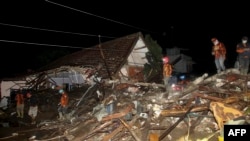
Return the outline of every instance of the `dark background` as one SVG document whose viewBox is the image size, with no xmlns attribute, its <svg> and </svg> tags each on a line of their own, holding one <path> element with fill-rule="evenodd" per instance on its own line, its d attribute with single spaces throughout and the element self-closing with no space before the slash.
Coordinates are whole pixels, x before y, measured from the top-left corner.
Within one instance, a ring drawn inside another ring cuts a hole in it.
<svg viewBox="0 0 250 141">
<path fill-rule="evenodd" d="M 194 72 L 204 73 L 203 72 L 216 73 L 213 57 L 211 54 L 211 38 L 216 37 L 225 44 L 228 52 L 227 59 L 225 63 L 227 68 L 233 67 L 237 55 L 235 51 L 236 44 L 241 41 L 241 36 L 250 36 L 249 11 L 247 4 L 234 2 L 230 3 L 209 2 L 205 3 L 193 2 L 156 2 L 152 1 L 148 2 L 144 1 L 116 1 L 112 2 L 94 1 L 88 2 L 84 1 L 62 0 L 55 0 L 51 1 L 41 0 L 27 0 L 23 1 L 17 0 L 7 0 L 1 1 L 0 8 L 0 24 L 1 68 L 1 73 L 0 77 L 7 77 L 17 73 L 25 72 L 29 69 L 36 69 L 56 58 L 66 54 L 81 50 L 83 48 L 90 47 L 99 43 L 138 32 L 145 34 L 150 34 L 153 39 L 156 40 L 163 49 L 175 46 L 186 49 L 183 53 L 191 56 L 196 63 L 194 66 Z"/>
</svg>

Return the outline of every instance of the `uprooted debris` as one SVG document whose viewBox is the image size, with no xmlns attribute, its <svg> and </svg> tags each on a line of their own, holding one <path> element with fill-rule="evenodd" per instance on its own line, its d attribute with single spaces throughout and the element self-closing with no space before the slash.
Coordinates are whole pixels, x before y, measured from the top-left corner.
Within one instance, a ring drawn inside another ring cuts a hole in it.
<svg viewBox="0 0 250 141">
<path fill-rule="evenodd" d="M 250 94 L 248 90 L 249 86 L 248 76 L 240 75 L 236 69 L 230 69 L 226 71 L 209 77 L 207 73 L 186 84 L 178 84 L 178 89 L 171 89 L 168 93 L 164 91 L 164 87 L 162 84 L 150 83 L 120 83 L 117 81 L 115 83 L 95 84 L 81 87 L 69 92 L 70 100 L 69 112 L 66 119 L 62 121 L 56 119 L 56 114 L 48 119 L 42 119 L 38 120 L 36 126 L 31 129 L 23 131 L 15 131 L 9 136 L 0 138 L 0 140 L 7 138 L 16 138 L 25 134 L 31 139 L 39 141 L 55 140 L 62 139 L 75 141 L 82 140 L 107 141 L 130 140 L 140 141 L 143 140 L 157 141 L 164 140 L 202 140 L 217 139 L 223 129 L 223 125 L 235 119 L 240 118 L 239 124 L 249 124 Z M 59 99 L 54 91 L 49 90 L 36 93 L 48 103 L 41 105 L 42 109 L 38 115 L 38 119 L 47 112 L 52 112 L 47 109 L 54 109 L 54 113 L 56 113 L 56 105 Z M 31 126 L 24 122 L 22 126 Z"/>
</svg>

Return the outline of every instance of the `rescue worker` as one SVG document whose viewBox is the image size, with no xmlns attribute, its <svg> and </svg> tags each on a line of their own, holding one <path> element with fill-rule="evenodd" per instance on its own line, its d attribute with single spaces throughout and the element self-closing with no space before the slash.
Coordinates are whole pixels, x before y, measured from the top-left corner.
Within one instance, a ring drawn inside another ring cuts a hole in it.
<svg viewBox="0 0 250 141">
<path fill-rule="evenodd" d="M 217 71 L 217 73 L 220 73 L 221 71 L 225 71 L 226 68 L 224 64 L 226 57 L 226 49 L 224 43 L 220 42 L 217 38 L 212 38 L 211 40 L 213 44 L 212 50 L 212 54 L 215 58 L 215 63 Z"/>
<path fill-rule="evenodd" d="M 27 96 L 29 103 L 29 107 L 28 114 L 31 118 L 31 124 L 35 124 L 36 123 L 36 119 L 38 111 L 38 102 L 36 97 L 31 94 L 31 92 L 27 92 Z"/>
<path fill-rule="evenodd" d="M 168 57 L 164 57 L 162 58 L 163 64 L 163 79 L 166 91 L 168 92 L 169 84 L 168 85 L 171 76 L 172 74 L 172 66 L 173 65 L 169 64 L 169 58 Z"/>
<path fill-rule="evenodd" d="M 239 65 L 240 73 L 243 75 L 247 75 L 249 69 L 249 65 L 250 61 L 249 62 L 250 56 L 250 44 L 248 42 L 248 37 L 244 36 L 243 38 L 242 36 L 242 42 L 238 43 L 236 47 L 236 52 L 238 53 Z"/>
<path fill-rule="evenodd" d="M 21 91 L 22 90 L 19 90 L 16 95 L 15 97 L 16 103 L 17 118 L 18 117 L 23 118 L 24 114 L 24 97 Z"/>
<path fill-rule="evenodd" d="M 60 89 L 59 92 L 61 95 L 59 106 L 58 110 L 59 114 L 59 120 L 64 120 L 65 118 L 65 116 L 67 112 L 69 99 L 67 92 L 66 92 L 62 89 Z"/>
</svg>

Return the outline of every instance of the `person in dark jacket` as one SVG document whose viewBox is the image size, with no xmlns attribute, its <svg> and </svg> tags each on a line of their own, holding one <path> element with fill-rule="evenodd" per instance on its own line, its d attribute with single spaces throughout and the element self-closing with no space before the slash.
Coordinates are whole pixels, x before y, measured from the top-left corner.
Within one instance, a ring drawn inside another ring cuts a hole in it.
<svg viewBox="0 0 250 141">
<path fill-rule="evenodd" d="M 38 101 L 36 97 L 31 94 L 31 92 L 27 92 L 27 96 L 29 103 L 29 109 L 28 114 L 31 118 L 31 124 L 35 124 L 36 123 L 36 119 L 38 111 Z"/>
<path fill-rule="evenodd" d="M 249 69 L 249 65 L 250 61 L 249 62 L 250 56 L 250 44 L 248 42 L 248 38 L 247 36 L 243 36 L 242 39 L 242 41 L 241 42 L 237 44 L 236 49 L 237 54 L 238 52 L 239 65 L 240 73 L 243 75 L 247 75 Z"/>
</svg>

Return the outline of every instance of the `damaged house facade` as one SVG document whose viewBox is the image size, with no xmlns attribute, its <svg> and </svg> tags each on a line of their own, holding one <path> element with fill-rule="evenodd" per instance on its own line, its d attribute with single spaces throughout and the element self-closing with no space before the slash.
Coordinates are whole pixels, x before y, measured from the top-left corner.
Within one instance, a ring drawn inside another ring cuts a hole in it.
<svg viewBox="0 0 250 141">
<path fill-rule="evenodd" d="M 35 73 L 21 78 L 17 80 L 6 79 L 1 81 L 1 96 L 10 96 L 11 90 L 14 89 L 44 89 L 49 88 L 53 85 L 58 85 L 62 86 L 69 91 L 75 87 L 79 87 L 84 84 L 91 83 L 89 77 L 98 71 L 98 75 L 102 77 L 102 79 L 110 80 L 129 81 L 136 81 L 134 82 L 144 81 L 144 77 L 143 72 L 144 64 L 148 62 L 145 56 L 148 51 L 147 45 L 146 45 L 142 34 L 139 32 L 134 34 L 129 35 L 99 44 L 65 56 L 58 59 L 44 67 L 39 70 Z"/>
</svg>

